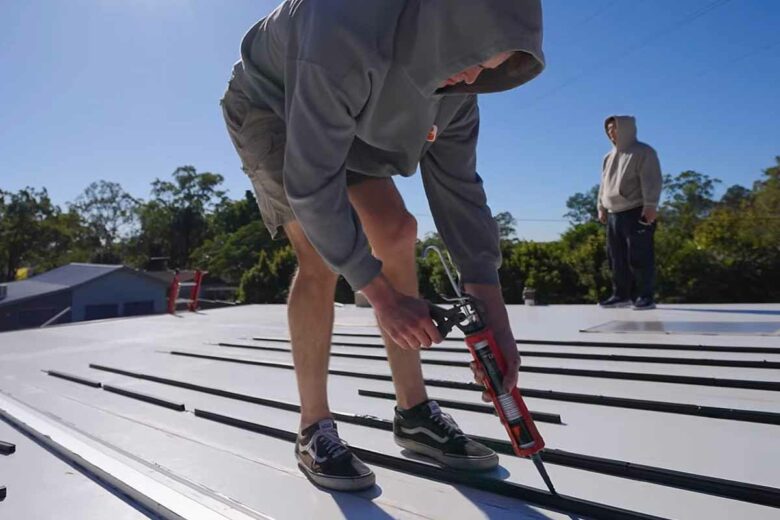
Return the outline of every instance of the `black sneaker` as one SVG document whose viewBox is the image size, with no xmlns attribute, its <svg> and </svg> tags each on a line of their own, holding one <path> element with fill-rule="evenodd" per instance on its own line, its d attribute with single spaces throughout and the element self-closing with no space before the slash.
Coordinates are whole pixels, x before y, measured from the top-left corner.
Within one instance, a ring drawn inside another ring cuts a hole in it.
<svg viewBox="0 0 780 520">
<path fill-rule="evenodd" d="M 607 299 L 600 302 L 599 306 L 603 308 L 622 308 L 629 307 L 633 304 L 628 298 L 621 298 L 617 296 L 613 295 Z"/>
<path fill-rule="evenodd" d="M 449 467 L 457 469 L 485 471 L 495 468 L 498 464 L 498 457 L 494 451 L 468 438 L 459 428 L 451 416 L 442 412 L 435 401 L 429 400 L 407 410 L 399 410 L 396 406 L 393 429 L 395 442 L 400 446 L 416 453 L 430 457 Z"/>
<path fill-rule="evenodd" d="M 342 491 L 355 491 L 365 489 L 375 485 L 375 475 L 369 468 L 352 453 L 344 441 L 340 439 L 336 425 L 332 419 L 325 419 L 306 428 L 299 434 L 295 444 L 295 454 L 299 467 L 312 482 L 324 488 Z"/>
<path fill-rule="evenodd" d="M 634 302 L 633 307 L 634 310 L 648 310 L 655 309 L 656 306 L 652 298 L 644 297 L 640 297 Z"/>
</svg>

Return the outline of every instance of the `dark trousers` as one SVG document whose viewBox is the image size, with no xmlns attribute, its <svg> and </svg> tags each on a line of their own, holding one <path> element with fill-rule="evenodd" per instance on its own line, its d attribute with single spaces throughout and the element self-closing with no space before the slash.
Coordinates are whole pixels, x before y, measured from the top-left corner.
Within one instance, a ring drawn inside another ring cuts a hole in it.
<svg viewBox="0 0 780 520">
<path fill-rule="evenodd" d="M 607 231 L 607 251 L 611 269 L 614 295 L 623 298 L 642 297 L 653 298 L 653 293 L 655 278 L 654 235 L 656 224 L 646 225 L 640 223 L 642 207 L 625 211 L 608 214 Z M 631 291 L 635 281 L 636 291 Z"/>
</svg>

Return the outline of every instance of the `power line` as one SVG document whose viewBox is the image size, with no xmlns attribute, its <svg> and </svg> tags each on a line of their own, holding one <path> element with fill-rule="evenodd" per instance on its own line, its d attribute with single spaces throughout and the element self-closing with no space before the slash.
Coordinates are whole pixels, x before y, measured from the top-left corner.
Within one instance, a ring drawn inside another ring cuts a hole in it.
<svg viewBox="0 0 780 520">
<path fill-rule="evenodd" d="M 548 219 L 526 218 L 514 218 L 515 221 L 520 222 L 569 222 L 569 219 Z M 432 214 L 420 213 L 413 213 L 413 216 L 417 217 L 428 218 L 433 218 Z"/>
<path fill-rule="evenodd" d="M 726 66 L 730 66 L 756 55 L 767 51 L 779 45 L 780 45 L 780 40 L 779 40 L 762 45 L 734 58 L 727 62 Z M 722 69 L 726 67 L 721 62 L 717 62 L 701 70 L 692 77 L 698 78 L 704 76 L 716 68 Z"/>
<path fill-rule="evenodd" d="M 571 29 L 566 32 L 571 35 L 574 35 L 564 40 L 560 43 L 567 44 L 573 41 L 578 37 L 574 34 L 576 30 L 586 25 L 593 20 L 597 18 L 613 6 L 618 3 L 618 0 L 612 0 L 598 9 L 590 15 L 585 18 L 580 22 L 574 25 Z"/>
<path fill-rule="evenodd" d="M 690 24 L 702 17 L 732 1 L 733 0 L 714 0 L 708 4 L 694 11 L 663 29 L 649 35 L 636 43 L 623 52 L 610 57 L 600 62 L 584 68 L 555 87 L 538 96 L 531 101 L 531 105 L 524 107 L 527 108 L 553 95 L 563 89 L 578 81 L 585 76 L 604 69 L 608 63 L 617 61 L 642 48 L 657 40 L 660 37 L 675 31 L 686 25 Z"/>
<path fill-rule="evenodd" d="M 753 221 L 780 220 L 780 215 L 771 215 L 759 216 L 740 216 L 739 220 Z M 552 219 L 530 218 L 513 218 L 517 222 L 571 222 L 571 219 Z M 414 217 L 433 218 L 432 214 L 420 213 L 413 213 Z"/>
</svg>

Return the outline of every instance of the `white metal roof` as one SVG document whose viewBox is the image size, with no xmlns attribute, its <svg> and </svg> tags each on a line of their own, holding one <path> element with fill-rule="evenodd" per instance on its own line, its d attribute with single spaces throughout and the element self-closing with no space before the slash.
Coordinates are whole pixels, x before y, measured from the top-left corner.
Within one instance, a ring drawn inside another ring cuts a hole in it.
<svg viewBox="0 0 780 520">
<path fill-rule="evenodd" d="M 197 417 L 196 409 L 287 432 L 297 429 L 297 414 L 284 406 L 298 401 L 288 348 L 285 306 L 267 305 L 95 322 L 0 334 L 0 411 L 15 428 L 0 420 L 0 440 L 18 443 L 17 453 L 0 457 L 0 484 L 8 487 L 8 496 L 0 505 L 0 518 L 100 518 L 109 508 L 115 518 L 135 518 L 151 512 L 173 518 L 570 518 L 563 512 L 534 501 L 547 491 L 531 461 L 501 454 L 501 469 L 472 485 L 458 485 L 371 463 L 378 476 L 376 489 L 358 494 L 331 493 L 314 488 L 296 468 L 290 441 Z M 547 469 L 561 495 L 637 513 L 667 518 L 776 518 L 779 510 L 764 504 L 780 499 L 780 336 L 583 333 L 579 331 L 611 321 L 780 322 L 780 305 L 666 306 L 655 311 L 603 310 L 589 306 L 510 307 L 513 328 L 524 356 L 520 380 L 530 410 L 560 415 L 561 423 L 537 422 L 550 451 Z M 332 351 L 329 397 L 334 412 L 392 419 L 392 388 L 370 310 L 348 306 L 336 309 L 336 335 Z M 457 340 L 422 353 L 430 398 L 479 404 L 479 393 L 465 385 L 471 373 L 461 364 L 469 359 Z M 341 435 L 353 446 L 401 460 L 406 458 L 377 420 L 365 425 L 339 420 Z M 44 370 L 57 371 L 184 404 L 186 411 L 181 412 L 47 375 Z M 446 407 L 467 433 L 506 440 L 496 416 Z M 520 484 L 515 498 L 491 492 L 491 482 Z M 615 469 L 620 461 L 633 463 L 639 473 L 611 474 L 596 464 Z M 709 484 L 733 498 L 716 496 L 703 490 Z M 558 463 L 575 459 L 588 463 L 587 468 Z M 64 464 L 70 457 L 82 461 L 74 467 Z"/>
</svg>

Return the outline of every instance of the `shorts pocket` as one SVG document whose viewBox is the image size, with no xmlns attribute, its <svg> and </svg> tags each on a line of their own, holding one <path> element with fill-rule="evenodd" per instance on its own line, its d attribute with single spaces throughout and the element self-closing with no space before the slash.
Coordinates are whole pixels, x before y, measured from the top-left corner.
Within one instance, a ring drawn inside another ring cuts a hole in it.
<svg viewBox="0 0 780 520">
<path fill-rule="evenodd" d="M 246 168 L 253 170 L 262 167 L 270 154 L 284 145 L 284 124 L 273 112 L 251 108 L 242 123 L 237 135 L 238 147 Z"/>
</svg>

